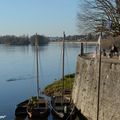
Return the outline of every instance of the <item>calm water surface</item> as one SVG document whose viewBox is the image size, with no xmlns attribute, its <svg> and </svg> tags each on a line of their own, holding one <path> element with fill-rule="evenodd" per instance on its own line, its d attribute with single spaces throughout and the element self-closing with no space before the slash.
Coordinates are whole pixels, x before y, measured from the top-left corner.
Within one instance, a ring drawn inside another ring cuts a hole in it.
<svg viewBox="0 0 120 120">
<path fill-rule="evenodd" d="M 36 79 L 35 58 L 35 51 L 34 47 L 30 46 L 10 46 L 0 45 L 0 120 L 15 120 L 14 112 L 15 110 L 16 104 L 17 104 L 32 96 L 36 95 Z M 61 44 L 59 43 L 51 43 L 46 46 L 40 46 L 40 88 L 43 90 L 45 86 L 46 86 L 51 83 L 57 79 L 61 78 L 61 59 L 62 61 L 61 55 L 62 51 L 61 50 Z M 78 44 L 72 44 L 70 43 L 66 45 L 65 56 L 65 74 L 70 73 L 74 73 L 75 71 L 77 56 L 80 52 L 80 45 Z M 88 51 L 93 51 L 95 50 L 93 46 L 89 46 Z M 50 115 L 47 120 L 53 120 L 53 117 Z M 2 115 L 6 115 L 6 118 L 4 119 L 1 118 Z"/>
</svg>

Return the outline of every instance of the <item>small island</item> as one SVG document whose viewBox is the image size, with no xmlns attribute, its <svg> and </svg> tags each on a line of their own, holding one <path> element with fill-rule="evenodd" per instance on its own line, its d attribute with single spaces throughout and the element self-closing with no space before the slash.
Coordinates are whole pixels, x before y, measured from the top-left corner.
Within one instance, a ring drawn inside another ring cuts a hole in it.
<svg viewBox="0 0 120 120">
<path fill-rule="evenodd" d="M 61 78 L 60 80 L 56 80 L 51 84 L 45 87 L 44 92 L 47 96 L 53 96 L 55 94 L 61 94 L 62 90 L 63 81 Z M 66 91 L 71 91 L 72 89 L 75 75 L 74 73 L 72 74 L 65 75 L 64 80 L 64 87 Z"/>
</svg>

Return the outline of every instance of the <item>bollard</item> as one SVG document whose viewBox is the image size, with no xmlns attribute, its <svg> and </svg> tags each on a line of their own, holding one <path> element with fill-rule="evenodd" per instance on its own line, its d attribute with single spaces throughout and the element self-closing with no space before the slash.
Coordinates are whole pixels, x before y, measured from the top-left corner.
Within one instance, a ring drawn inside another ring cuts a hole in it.
<svg viewBox="0 0 120 120">
<path fill-rule="evenodd" d="M 83 43 L 81 43 L 81 50 L 80 53 L 81 51 L 81 56 L 83 56 Z"/>
</svg>

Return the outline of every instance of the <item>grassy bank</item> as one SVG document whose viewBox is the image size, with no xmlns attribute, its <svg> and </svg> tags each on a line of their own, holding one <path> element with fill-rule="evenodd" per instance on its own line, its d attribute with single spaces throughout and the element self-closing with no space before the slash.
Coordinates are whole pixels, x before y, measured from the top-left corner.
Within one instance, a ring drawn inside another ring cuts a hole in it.
<svg viewBox="0 0 120 120">
<path fill-rule="evenodd" d="M 47 96 L 51 96 L 55 94 L 53 93 L 61 93 L 63 82 L 63 80 L 61 79 L 59 80 L 58 80 L 55 81 L 51 84 L 45 87 L 44 91 Z M 67 89 L 72 89 L 73 85 L 74 79 L 75 74 L 67 74 L 69 75 L 65 75 L 64 80 L 64 88 Z"/>
</svg>

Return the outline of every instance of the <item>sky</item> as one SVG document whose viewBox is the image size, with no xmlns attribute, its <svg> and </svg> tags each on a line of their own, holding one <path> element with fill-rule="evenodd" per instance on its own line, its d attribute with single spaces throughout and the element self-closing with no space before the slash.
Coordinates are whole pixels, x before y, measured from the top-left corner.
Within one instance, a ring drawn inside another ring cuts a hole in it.
<svg viewBox="0 0 120 120">
<path fill-rule="evenodd" d="M 0 0 L 0 35 L 15 35 L 19 36 L 24 34 L 27 35 L 32 35 L 36 33 L 36 32 L 41 35 L 50 36 L 48 37 L 62 36 L 63 30 L 68 35 L 74 35 L 79 34 L 77 30 L 77 13 L 79 4 L 79 0 Z"/>
</svg>

